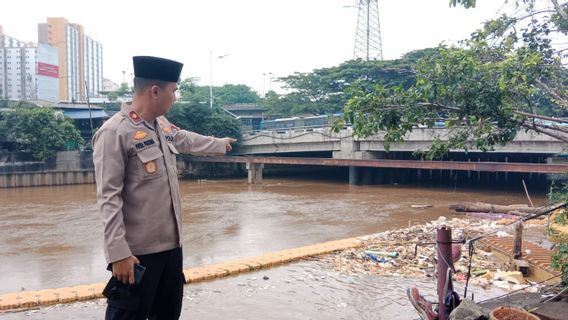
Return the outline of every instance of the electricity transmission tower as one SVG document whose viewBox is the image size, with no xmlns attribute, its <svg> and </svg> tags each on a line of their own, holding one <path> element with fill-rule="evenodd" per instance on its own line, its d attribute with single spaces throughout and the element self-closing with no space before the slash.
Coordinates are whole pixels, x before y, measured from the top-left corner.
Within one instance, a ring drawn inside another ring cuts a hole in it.
<svg viewBox="0 0 568 320">
<path fill-rule="evenodd" d="M 379 17 L 378 0 L 358 0 L 358 19 L 355 39 L 354 52 L 354 59 L 377 60 L 383 60 L 381 35 Z"/>
</svg>

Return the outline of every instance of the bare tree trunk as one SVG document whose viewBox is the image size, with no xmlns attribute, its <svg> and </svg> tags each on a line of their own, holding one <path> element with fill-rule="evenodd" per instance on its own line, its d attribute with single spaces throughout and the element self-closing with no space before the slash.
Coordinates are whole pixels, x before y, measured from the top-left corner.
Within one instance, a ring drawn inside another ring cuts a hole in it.
<svg viewBox="0 0 568 320">
<path fill-rule="evenodd" d="M 505 213 L 517 215 L 522 214 L 526 215 L 539 212 L 544 208 L 540 207 L 530 207 L 524 204 L 508 205 L 497 205 L 488 203 L 478 202 L 464 202 L 466 203 L 461 203 L 450 205 L 449 208 L 454 210 L 457 212 L 475 212 L 498 213 Z"/>
</svg>

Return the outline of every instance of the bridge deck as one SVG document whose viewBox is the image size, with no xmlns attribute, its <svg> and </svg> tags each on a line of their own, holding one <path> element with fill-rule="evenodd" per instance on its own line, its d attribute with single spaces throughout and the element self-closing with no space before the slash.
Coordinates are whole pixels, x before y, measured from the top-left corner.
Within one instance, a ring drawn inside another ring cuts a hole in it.
<svg viewBox="0 0 568 320">
<path fill-rule="evenodd" d="M 190 162 L 242 163 L 282 164 L 287 165 L 301 165 L 357 167 L 391 168 L 414 169 L 449 170 L 501 172 L 540 173 L 551 174 L 567 173 L 568 169 L 568 164 L 505 163 L 499 162 L 472 162 L 450 161 L 433 161 L 411 160 L 388 160 L 384 159 L 368 160 L 317 158 L 285 157 L 263 157 L 226 156 L 222 157 L 193 157 L 189 158 Z"/>
</svg>

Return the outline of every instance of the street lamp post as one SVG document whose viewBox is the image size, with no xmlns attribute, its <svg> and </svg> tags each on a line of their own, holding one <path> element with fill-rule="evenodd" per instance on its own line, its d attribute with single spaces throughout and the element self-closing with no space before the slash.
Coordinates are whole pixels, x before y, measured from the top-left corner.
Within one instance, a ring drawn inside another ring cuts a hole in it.
<svg viewBox="0 0 568 320">
<path fill-rule="evenodd" d="M 213 109 L 213 77 L 212 79 L 213 70 L 212 66 L 213 60 L 212 50 L 210 50 L 210 92 L 210 108 Z M 221 55 L 216 58 L 221 59 L 229 55 L 228 52 L 227 54 Z"/>
<path fill-rule="evenodd" d="M 210 109 L 213 109 L 213 98 L 212 81 L 212 50 L 210 50 L 210 93 Z"/>
<path fill-rule="evenodd" d="M 262 95 L 264 99 L 266 95 L 265 90 L 266 74 L 267 73 L 262 73 L 263 77 L 262 91 Z"/>
<path fill-rule="evenodd" d="M 93 126 L 92 116 L 90 102 L 89 93 L 89 89 L 87 80 L 85 80 L 85 88 L 87 104 L 89 112 L 89 119 L 91 132 L 91 136 L 93 136 L 94 133 Z"/>
</svg>

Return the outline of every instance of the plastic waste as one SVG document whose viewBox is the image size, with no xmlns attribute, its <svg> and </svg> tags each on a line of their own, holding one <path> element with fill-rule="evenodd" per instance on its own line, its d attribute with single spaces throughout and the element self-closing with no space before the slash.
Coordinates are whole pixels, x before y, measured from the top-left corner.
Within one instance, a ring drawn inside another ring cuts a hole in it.
<svg viewBox="0 0 568 320">
<path fill-rule="evenodd" d="M 378 256 L 388 257 L 395 258 L 399 256 L 399 254 L 400 253 L 392 251 L 394 252 L 377 251 L 367 250 L 365 252 L 366 255 L 368 253 L 373 255 Z"/>
<path fill-rule="evenodd" d="M 378 256 L 372 253 L 366 252 L 365 251 L 365 256 L 372 260 L 377 262 L 380 263 L 384 263 L 388 262 L 388 260 L 387 258 Z"/>
</svg>

